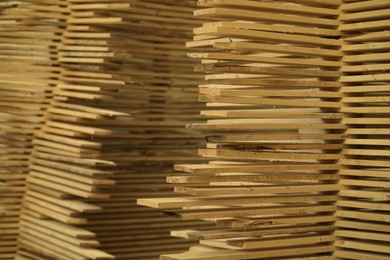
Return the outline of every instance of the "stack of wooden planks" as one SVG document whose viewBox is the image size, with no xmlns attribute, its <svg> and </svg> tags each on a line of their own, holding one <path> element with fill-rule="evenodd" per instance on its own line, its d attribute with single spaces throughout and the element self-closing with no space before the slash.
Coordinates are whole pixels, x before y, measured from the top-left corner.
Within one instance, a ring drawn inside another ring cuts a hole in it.
<svg viewBox="0 0 390 260">
<path fill-rule="evenodd" d="M 341 77 L 343 98 L 343 105 L 341 111 L 347 116 L 343 121 L 348 127 L 347 133 L 349 138 L 345 141 L 344 158 L 339 163 L 344 167 L 340 172 L 340 198 L 337 203 L 339 207 L 337 214 L 338 220 L 335 225 L 339 228 L 336 232 L 337 238 L 335 256 L 344 259 L 370 259 L 381 260 L 390 259 L 390 216 L 389 195 L 390 181 L 390 165 L 389 161 L 390 151 L 390 133 L 389 129 L 390 121 L 390 32 L 390 1 L 377 0 L 367 1 L 347 1 L 341 7 L 340 24 L 340 30 L 343 34 L 345 42 L 342 47 L 344 55 L 343 60 L 345 64 L 342 68 L 343 76 Z"/>
<path fill-rule="evenodd" d="M 44 17 L 39 17 L 39 13 L 36 8 L 26 9 L 24 3 L 20 1 L 1 1 L 0 6 L 0 259 L 13 259 L 16 252 L 18 228 L 22 197 L 25 191 L 25 181 L 28 171 L 29 160 L 32 149 L 32 141 L 36 130 L 42 127 L 44 120 L 44 115 L 51 97 L 52 86 L 57 83 L 57 75 L 59 71 L 56 60 L 56 44 L 58 29 L 55 25 L 55 18 L 48 15 Z"/>
<path fill-rule="evenodd" d="M 20 6 L 12 12 L 18 15 L 23 15 L 27 18 L 24 25 L 28 31 L 35 31 L 30 34 L 32 44 L 41 45 L 44 50 L 48 49 L 48 54 L 36 53 L 39 66 L 30 69 L 29 73 L 17 75 L 22 78 L 24 84 L 37 81 L 37 77 L 41 75 L 46 77 L 45 82 L 51 89 L 44 88 L 42 92 L 51 94 L 46 101 L 44 114 L 39 126 L 40 130 L 35 132 L 32 141 L 34 146 L 29 164 L 29 172 L 27 182 L 27 190 L 24 198 L 20 226 L 20 234 L 18 242 L 19 251 L 16 259 L 74 259 L 72 251 L 80 251 L 80 255 L 87 255 L 78 245 L 92 246 L 99 243 L 90 238 L 95 235 L 83 229 L 78 229 L 68 224 L 80 223 L 83 219 L 76 216 L 80 212 L 96 211 L 100 209 L 80 200 L 92 194 L 87 191 L 90 183 L 84 183 L 90 180 L 87 175 L 94 176 L 100 174 L 84 169 L 81 165 L 90 165 L 99 164 L 98 160 L 83 161 L 81 157 L 87 152 L 94 153 L 99 144 L 77 139 L 81 136 L 87 136 L 84 132 L 94 130 L 78 125 L 69 123 L 83 117 L 83 108 L 72 110 L 74 116 L 66 116 L 62 106 L 72 106 L 72 93 L 78 97 L 78 93 L 70 91 L 61 91 L 62 82 L 64 75 L 62 56 L 63 39 L 67 20 L 70 13 L 67 0 L 49 0 L 43 1 L 28 0 L 20 2 Z M 76 168 L 78 163 L 80 172 L 76 175 L 71 169 Z M 31 49 L 23 55 L 32 53 L 35 57 L 35 51 Z M 98 188 L 103 180 L 96 180 Z"/>
<path fill-rule="evenodd" d="M 320 259 L 333 259 L 336 203 L 338 189 L 338 173 L 346 127 L 340 108 L 342 95 L 339 91 L 342 85 L 339 81 L 342 53 L 340 49 L 342 42 L 338 28 L 339 0 L 271 1 L 227 0 L 199 0 L 198 5 L 204 8 L 195 12 L 196 16 L 215 20 L 194 30 L 196 36 L 187 46 L 207 49 L 199 53 L 189 53 L 190 57 L 203 60 L 198 70 L 206 72 L 207 83 L 200 86 L 200 101 L 206 102 L 210 110 L 201 112 L 206 116 L 217 117 L 204 124 L 191 124 L 187 128 L 207 130 L 213 133 L 207 135 L 207 148 L 198 150 L 200 155 L 211 160 L 208 164 L 177 164 L 174 169 L 186 173 L 168 177 L 168 182 L 176 184 L 175 192 L 193 196 L 184 198 L 140 199 L 139 204 L 164 209 L 167 215 L 186 220 L 205 220 L 216 224 L 217 230 L 176 230 L 171 233 L 177 237 L 199 240 L 200 244 L 181 254 L 164 254 L 161 259 Z"/>
<path fill-rule="evenodd" d="M 389 138 L 390 2 L 386 0 L 42 0 L 21 0 L 0 2 L 0 259 L 37 260 L 49 259 L 68 260 L 150 259 L 179 260 L 259 259 L 288 260 L 366 259 L 389 260 Z M 174 162 L 177 173 L 172 172 Z"/>
<path fill-rule="evenodd" d="M 38 6 L 48 15 L 59 10 L 66 19 L 61 20 L 62 32 L 58 40 L 56 60 L 60 70 L 59 80 L 55 85 L 42 130 L 36 133 L 28 180 L 28 187 L 24 201 L 19 243 L 19 259 L 62 259 L 66 260 L 91 259 L 155 259 L 160 254 L 184 250 L 194 243 L 184 239 L 170 237 L 170 230 L 181 228 L 208 227 L 207 223 L 192 220 L 179 222 L 164 216 L 161 211 L 136 205 L 136 197 L 174 196 L 172 186 L 164 181 L 172 168 L 173 162 L 191 163 L 205 160 L 197 156 L 196 150 L 205 141 L 198 131 L 183 131 L 186 124 L 200 121 L 199 110 L 205 105 L 197 103 L 197 86 L 203 82 L 203 76 L 192 70 L 196 61 L 188 60 L 185 42 L 192 38 L 192 29 L 201 25 L 202 19 L 191 19 L 196 1 L 138 1 L 70 0 L 62 2 L 47 0 Z"/>
</svg>

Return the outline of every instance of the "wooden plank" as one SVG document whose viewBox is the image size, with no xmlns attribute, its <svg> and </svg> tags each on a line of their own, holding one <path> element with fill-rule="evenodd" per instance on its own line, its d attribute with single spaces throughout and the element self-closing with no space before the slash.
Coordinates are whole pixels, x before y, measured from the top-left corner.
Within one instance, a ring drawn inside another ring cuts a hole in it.
<svg viewBox="0 0 390 260">
<path fill-rule="evenodd" d="M 196 10 L 194 13 L 195 16 L 204 17 L 210 17 L 222 19 L 254 21 L 259 22 L 274 22 L 290 24 L 307 25 L 315 25 L 321 27 L 327 28 L 331 28 L 335 26 L 337 22 L 331 19 L 319 18 L 306 17 L 303 19 L 298 16 L 288 15 L 284 15 L 277 13 L 272 14 L 267 12 L 255 11 L 250 11 L 243 9 L 238 10 L 225 8 L 208 8 L 206 9 Z"/>
<path fill-rule="evenodd" d="M 190 194 L 198 196 L 223 195 L 252 195 L 256 194 L 279 193 L 285 193 L 306 192 L 304 191 L 310 192 L 333 191 L 338 190 L 339 186 L 335 184 L 331 184 L 325 185 L 318 184 L 316 185 L 290 185 L 289 187 L 283 186 L 260 186 L 262 187 L 251 186 L 243 188 L 237 187 L 231 187 L 233 188 L 225 187 L 213 187 L 207 188 L 199 187 L 201 188 L 193 187 L 175 187 L 175 191 L 179 193 L 183 193 Z"/>
</svg>

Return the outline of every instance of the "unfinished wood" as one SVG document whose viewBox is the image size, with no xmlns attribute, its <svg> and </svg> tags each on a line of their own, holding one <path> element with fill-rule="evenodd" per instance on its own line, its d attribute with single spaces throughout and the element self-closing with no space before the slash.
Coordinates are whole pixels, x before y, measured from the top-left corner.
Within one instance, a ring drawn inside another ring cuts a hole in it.
<svg viewBox="0 0 390 260">
<path fill-rule="evenodd" d="M 27 61 L 36 59 L 41 61 L 43 69 L 33 63 L 28 66 L 42 78 L 32 79 L 30 84 L 37 97 L 30 95 L 13 104 L 12 119 L 18 123 L 16 109 L 24 102 L 31 103 L 30 121 L 44 116 L 44 120 L 39 121 L 39 128 L 23 122 L 9 126 L 18 129 L 26 128 L 36 132 L 32 144 L 27 191 L 24 199 L 19 246 L 19 257 L 38 259 L 154 259 L 164 252 L 180 252 L 191 246 L 194 242 L 169 237 L 170 230 L 180 228 L 206 227 L 211 225 L 197 221 L 178 222 L 165 217 L 161 212 L 137 205 L 135 201 L 140 195 L 159 196 L 173 194 L 173 185 L 165 183 L 165 177 L 170 173 L 174 161 L 185 163 L 205 161 L 197 156 L 196 150 L 204 141 L 198 131 L 184 132 L 185 125 L 200 120 L 199 111 L 203 104 L 196 104 L 198 85 L 203 83 L 203 76 L 192 68 L 198 61 L 192 61 L 186 56 L 185 42 L 192 38 L 192 29 L 201 25 L 203 19 L 191 18 L 195 7 L 195 0 L 179 2 L 168 0 L 161 1 L 147 0 L 138 1 L 126 0 L 111 1 L 81 0 L 27 0 L 22 3 L 24 10 L 41 22 L 34 30 L 35 34 L 25 45 L 35 44 L 39 36 L 45 40 L 29 52 L 32 56 Z M 10 103 L 19 97 L 7 95 L 0 102 Z M 42 96 L 46 100 L 42 105 L 36 104 L 35 99 Z M 10 150 L 10 159 L 14 157 L 23 151 Z M 29 75 L 25 74 L 22 79 L 15 81 L 14 85 L 21 84 Z M 22 57 L 21 52 L 15 51 L 14 61 Z M 14 53 L 7 49 L 0 54 L 8 56 Z M 2 32 L 0 38 L 11 37 L 7 32 Z M 44 50 L 54 47 L 55 51 L 46 54 Z M 48 91 L 44 84 L 50 84 L 50 94 L 44 95 Z M 51 72 L 48 65 L 55 65 L 57 69 Z M 20 31 L 19 38 L 25 37 L 25 31 Z M 12 10 L 13 14 L 19 14 L 22 10 Z M 4 83 L 9 85 L 8 78 L 4 77 Z M 11 39 L 10 44 L 20 43 Z M 41 107 L 46 110 L 39 114 Z"/>
<path fill-rule="evenodd" d="M 339 209 L 336 214 L 339 218 L 335 225 L 339 228 L 335 233 L 338 237 L 337 248 L 334 256 L 350 259 L 384 259 L 389 258 L 390 254 L 385 245 L 388 244 L 387 229 L 389 218 L 387 204 L 388 198 L 389 168 L 386 162 L 387 153 L 388 125 L 388 102 L 389 94 L 387 69 L 389 40 L 386 33 L 389 28 L 388 17 L 389 2 L 376 0 L 374 1 L 358 1 L 342 5 L 343 13 L 340 18 L 344 23 L 340 28 L 343 32 L 346 43 L 343 48 L 346 65 L 343 67 L 344 75 L 340 80 L 346 85 L 341 90 L 347 95 L 342 99 L 344 106 L 340 109 L 349 115 L 347 132 L 352 135 L 345 142 L 346 146 L 343 152 L 346 157 L 339 162 L 347 168 L 340 170 L 340 183 L 343 188 L 339 193 L 341 197 L 338 201 Z M 358 30 L 360 35 L 354 35 Z M 358 118 L 363 122 L 358 122 Z"/>
<path fill-rule="evenodd" d="M 1 3 L 0 12 L 0 46 L 0 55 L 1 59 L 0 72 L 0 126 L 0 198 L 0 206 L 1 210 L 0 217 L 0 259 L 14 259 L 17 248 L 17 240 L 23 193 L 27 190 L 25 186 L 28 170 L 29 158 L 32 152 L 34 133 L 41 128 L 44 121 L 44 116 L 50 100 L 53 87 L 58 81 L 58 69 L 54 67 L 59 64 L 54 60 L 57 53 L 54 47 L 59 45 L 54 42 L 59 40 L 58 32 L 55 22 L 42 27 L 50 18 L 52 13 L 48 12 L 46 18 L 37 16 L 30 10 L 25 8 L 26 1 L 10 1 Z M 64 11 L 63 6 L 56 11 Z"/>
<path fill-rule="evenodd" d="M 282 0 L 278 1 L 222 0 L 138 0 L 25 0 L 0 3 L 0 192 L 5 195 L 0 205 L 5 211 L 0 214 L 0 259 L 13 259 L 15 250 L 19 250 L 17 259 L 154 259 L 162 253 L 161 259 L 343 259 L 388 259 L 389 185 L 389 75 L 389 2 L 381 0 Z M 139 204 L 164 209 L 166 215 L 188 220 L 169 219 L 157 210 L 137 206 L 136 200 Z M 18 246 L 16 242 L 19 217 L 21 219 Z M 177 163 L 177 174 L 170 171 L 173 163 Z"/>
<path fill-rule="evenodd" d="M 343 43 L 339 41 L 340 31 L 334 27 L 336 20 L 328 22 L 332 15 L 338 16 L 337 4 L 323 1 L 285 1 L 279 2 L 261 1 L 199 0 L 198 5 L 206 8 L 195 12 L 195 16 L 211 18 L 216 20 L 194 30 L 194 40 L 188 43 L 187 47 L 198 47 L 199 51 L 188 54 L 193 59 L 200 59 L 203 63 L 195 69 L 205 73 L 206 83 L 199 87 L 199 101 L 206 103 L 210 111 L 202 111 L 202 115 L 213 117 L 204 123 L 192 123 L 186 127 L 190 130 L 199 130 L 212 132 L 206 133 L 207 147 L 198 151 L 200 156 L 213 160 L 203 164 L 176 164 L 175 169 L 182 172 L 177 176 L 169 176 L 166 181 L 175 185 L 175 192 L 188 196 L 159 199 L 147 198 L 138 200 L 139 204 L 165 209 L 165 214 L 181 219 L 200 220 L 217 223 L 217 230 L 173 231 L 174 236 L 200 240 L 199 251 L 190 250 L 181 254 L 162 255 L 162 259 L 256 259 L 273 257 L 267 254 L 256 254 L 257 250 L 279 252 L 284 245 L 293 248 L 304 246 L 327 246 L 336 239 L 330 235 L 334 228 L 336 207 L 334 193 L 340 189 L 337 160 L 342 159 L 343 142 L 348 136 L 344 134 L 344 115 L 338 111 L 343 104 L 339 101 L 345 96 L 338 91 L 343 87 L 339 80 L 339 70 L 344 63 L 338 59 L 344 55 L 337 48 Z M 295 252 L 287 256 L 273 255 L 274 259 L 317 259 L 318 255 L 308 253 L 303 257 Z M 316 196 L 323 197 L 315 203 Z M 332 253 L 323 254 L 332 258 Z M 318 240 L 307 237 L 318 236 Z"/>
</svg>

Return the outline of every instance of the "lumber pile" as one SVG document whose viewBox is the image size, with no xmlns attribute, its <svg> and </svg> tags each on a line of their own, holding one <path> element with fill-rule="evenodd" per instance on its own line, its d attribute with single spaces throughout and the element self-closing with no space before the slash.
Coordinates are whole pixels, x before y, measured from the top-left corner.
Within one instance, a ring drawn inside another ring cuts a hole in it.
<svg viewBox="0 0 390 260">
<path fill-rule="evenodd" d="M 18 226 L 22 197 L 25 191 L 25 181 L 28 171 L 29 160 L 32 149 L 32 141 L 36 130 L 42 127 L 44 117 L 51 95 L 51 89 L 57 82 L 56 78 L 59 71 L 55 58 L 56 52 L 56 44 L 58 29 L 54 23 L 49 22 L 54 17 L 38 17 L 34 9 L 26 10 L 22 2 L 18 1 L 1 1 L 0 6 L 0 133 L 0 259 L 14 259 L 17 245 Z"/>
<path fill-rule="evenodd" d="M 23 0 L 0 2 L 0 259 L 35 260 L 68 260 L 153 259 L 172 260 L 269 259 L 278 260 L 389 259 L 389 158 L 390 4 L 388 0 Z"/>
<path fill-rule="evenodd" d="M 165 182 L 174 162 L 193 163 L 205 160 L 197 156 L 196 150 L 204 140 L 197 130 L 184 132 L 184 125 L 200 120 L 199 112 L 203 104 L 197 104 L 197 86 L 204 78 L 192 69 L 196 61 L 190 61 L 186 55 L 185 42 L 191 39 L 193 28 L 201 25 L 201 19 L 189 19 L 195 6 L 195 1 L 116 1 L 69 0 L 61 3 L 61 13 L 67 18 L 63 20 L 63 32 L 59 40 L 57 60 L 60 68 L 59 82 L 55 85 L 43 128 L 36 134 L 28 181 L 28 187 L 24 201 L 19 242 L 19 259 L 62 259 L 66 260 L 89 259 L 155 259 L 160 254 L 185 250 L 194 242 L 170 237 L 170 230 L 181 228 L 207 227 L 208 225 L 198 221 L 178 221 L 163 216 L 161 211 L 136 205 L 136 197 L 172 196 L 172 185 Z M 57 11 L 56 1 L 42 3 L 41 9 Z"/>
<path fill-rule="evenodd" d="M 212 159 L 208 164 L 179 164 L 174 167 L 188 175 L 168 177 L 168 182 L 183 185 L 175 188 L 175 192 L 194 196 L 182 198 L 140 199 L 138 203 L 165 210 L 167 215 L 188 220 L 200 219 L 215 223 L 218 229 L 209 231 L 195 230 L 176 230 L 172 232 L 174 236 L 198 240 L 200 244 L 183 253 L 162 255 L 161 259 L 313 259 L 389 259 L 389 162 L 389 58 L 390 2 L 381 0 L 363 1 L 330 1 L 314 0 L 296 1 L 198 0 L 198 6 L 205 7 L 194 14 L 216 20 L 196 29 L 194 40 L 187 46 L 211 48 L 203 53 L 189 54 L 192 58 L 201 59 L 203 65 L 197 69 L 205 72 L 208 83 L 199 87 L 200 99 L 214 109 L 201 114 L 220 118 L 201 124 L 191 124 L 189 129 L 205 129 L 216 132 L 207 136 L 208 147 L 199 151 L 200 156 Z"/>
<path fill-rule="evenodd" d="M 340 19 L 341 23 L 340 30 L 344 36 L 345 43 L 342 47 L 345 64 L 342 68 L 343 75 L 340 80 L 343 84 L 342 92 L 344 97 L 341 111 L 349 116 L 343 120 L 347 127 L 348 138 L 345 142 L 344 157 L 339 163 L 344 167 L 340 172 L 340 198 L 337 203 L 339 207 L 337 214 L 338 219 L 336 223 L 338 240 L 336 244 L 335 256 L 345 259 L 371 259 L 382 260 L 390 258 L 390 231 L 389 227 L 390 217 L 389 197 L 390 174 L 389 153 L 390 95 L 390 63 L 389 43 L 390 39 L 390 1 L 355 1 L 342 5 Z"/>
<path fill-rule="evenodd" d="M 342 95 L 339 91 L 342 85 L 339 81 L 342 53 L 340 49 L 342 43 L 338 29 L 339 1 L 292 1 L 200 0 L 197 4 L 203 8 L 195 12 L 195 16 L 215 20 L 194 30 L 194 40 L 188 43 L 189 47 L 208 48 L 200 53 L 189 53 L 190 58 L 201 59 L 203 65 L 197 69 L 206 72 L 207 83 L 199 87 L 200 101 L 206 102 L 210 110 L 201 112 L 206 116 L 217 117 L 204 124 L 191 124 L 187 128 L 207 130 L 207 148 L 198 150 L 200 155 L 211 160 L 208 164 L 177 164 L 174 169 L 185 173 L 168 177 L 167 181 L 176 185 L 175 192 L 193 196 L 184 198 L 140 199 L 138 203 L 165 210 L 166 214 L 184 220 L 202 220 L 216 223 L 217 230 L 173 230 L 173 236 L 199 240 L 199 244 L 188 251 L 180 254 L 165 254 L 160 259 L 333 259 L 336 203 L 339 186 L 337 173 L 341 166 L 337 163 L 342 157 L 341 153 L 347 125 L 342 122 L 344 116 L 340 111 Z"/>
</svg>

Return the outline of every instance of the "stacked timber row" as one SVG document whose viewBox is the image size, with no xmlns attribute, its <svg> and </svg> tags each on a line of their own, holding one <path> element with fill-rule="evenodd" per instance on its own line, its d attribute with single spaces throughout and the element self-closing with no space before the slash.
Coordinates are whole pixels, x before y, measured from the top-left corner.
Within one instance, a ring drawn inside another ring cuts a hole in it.
<svg viewBox="0 0 390 260">
<path fill-rule="evenodd" d="M 185 42 L 191 39 L 193 28 L 202 24 L 196 19 L 189 19 L 195 6 L 194 1 L 109 1 L 70 0 L 63 4 L 67 7 L 62 12 L 67 15 L 64 32 L 60 40 L 58 58 L 61 70 L 60 81 L 55 87 L 43 129 L 36 134 L 34 150 L 30 168 L 19 242 L 19 259 L 62 259 L 66 260 L 91 259 L 156 259 L 159 254 L 182 251 L 189 247 L 193 242 L 169 236 L 170 230 L 206 226 L 203 222 L 193 221 L 181 222 L 165 217 L 160 211 L 136 205 L 136 197 L 172 196 L 172 185 L 165 182 L 174 162 L 185 162 L 204 161 L 195 153 L 204 138 L 195 131 L 183 132 L 185 124 L 198 121 L 201 104 L 197 104 L 197 86 L 203 78 L 193 71 L 193 64 L 197 61 L 189 61 L 186 55 Z"/>
<path fill-rule="evenodd" d="M 190 18 L 196 2 L 190 1 L 178 3 L 174 1 L 137 1 L 124 13 L 118 12 L 128 24 L 116 29 L 118 36 L 113 42 L 119 51 L 117 61 L 122 75 L 130 75 L 138 83 L 121 89 L 113 102 L 109 105 L 110 109 L 131 114 L 130 118 L 115 122 L 115 133 L 110 140 L 104 140 L 103 146 L 110 154 L 104 157 L 115 162 L 114 177 L 116 184 L 110 191 L 110 201 L 93 201 L 104 209 L 97 219 L 90 219 L 87 228 L 97 234 L 102 249 L 112 254 L 118 259 L 154 259 L 164 252 L 182 251 L 194 242 L 169 237 L 170 230 L 180 228 L 190 228 L 203 225 L 196 221 L 180 222 L 164 217 L 162 212 L 139 206 L 135 203 L 138 197 L 148 196 L 152 197 L 172 195 L 172 184 L 166 184 L 165 178 L 172 170 L 173 163 L 177 161 L 190 162 L 204 160 L 196 156 L 196 150 L 204 138 L 194 132 L 184 132 L 184 126 L 190 122 L 198 121 L 201 104 L 197 104 L 197 86 L 203 77 L 193 72 L 193 63 L 186 56 L 185 42 L 192 38 L 192 28 L 199 26 L 202 23 Z"/>
<path fill-rule="evenodd" d="M 201 227 L 205 225 L 196 221 L 178 222 L 163 216 L 162 212 L 136 205 L 136 198 L 147 196 L 152 197 L 172 195 L 173 187 L 164 180 L 172 171 L 173 162 L 191 162 L 203 160 L 197 156 L 196 149 L 202 144 L 204 139 L 197 131 L 187 132 L 183 129 L 187 123 L 199 121 L 199 113 L 202 105 L 197 103 L 197 86 L 202 80 L 202 76 L 193 72 L 194 63 L 187 58 L 185 44 L 192 36 L 192 29 L 198 26 L 202 23 L 190 18 L 195 7 L 195 1 L 138 1 L 128 9 L 122 18 L 129 20 L 127 25 L 117 29 L 117 33 L 121 32 L 124 36 L 115 39 L 115 44 L 120 51 L 118 59 L 122 75 L 130 75 L 137 83 L 119 91 L 118 95 L 110 105 L 111 109 L 131 114 L 131 118 L 117 122 L 117 131 L 110 140 L 105 140 L 102 147 L 111 152 L 107 158 L 116 163 L 114 172 L 116 184 L 110 191 L 110 201 L 93 202 L 104 209 L 97 219 L 91 219 L 88 224 L 88 229 L 96 233 L 102 249 L 112 254 L 118 259 L 156 259 L 161 253 L 183 251 L 194 242 L 170 237 L 170 230 L 180 228 L 191 229 L 197 226 Z"/>
<path fill-rule="evenodd" d="M 88 86 L 88 76 L 94 81 L 98 82 L 99 78 L 93 78 L 93 74 L 84 76 L 89 70 L 82 67 L 90 65 L 92 71 L 99 68 L 99 59 L 93 56 L 105 55 L 107 51 L 89 52 L 88 47 L 83 41 L 89 42 L 83 39 L 74 44 L 85 49 L 83 59 L 76 59 L 72 60 L 64 53 L 67 46 L 73 44 L 68 36 L 70 29 L 67 23 L 71 19 L 68 1 L 50 1 L 25 1 L 26 9 L 37 7 L 36 16 L 43 18 L 49 17 L 49 22 L 52 17 L 61 16 L 60 24 L 62 32 L 57 41 L 57 52 L 53 58 L 57 61 L 59 72 L 59 81 L 55 84 L 52 97 L 48 106 L 45 120 L 42 124 L 42 129 L 36 133 L 33 141 L 34 147 L 29 167 L 30 169 L 27 181 L 27 189 L 23 202 L 23 209 L 21 217 L 17 259 L 84 259 L 90 255 L 105 259 L 114 258 L 102 251 L 92 249 L 99 245 L 95 234 L 77 226 L 87 222 L 87 218 L 80 214 L 102 211 L 99 207 L 83 201 L 88 198 L 109 198 L 109 195 L 101 190 L 103 185 L 114 184 L 106 177 L 111 174 L 97 168 L 101 165 L 112 165 L 113 163 L 99 159 L 101 143 L 90 141 L 95 136 L 110 135 L 110 130 L 86 126 L 89 121 L 96 122 L 97 118 L 107 117 L 117 113 L 104 110 L 99 110 L 93 106 L 93 101 L 110 97 L 100 93 L 99 86 Z M 76 68 L 74 73 L 81 73 L 80 82 L 68 78 L 66 73 L 72 65 Z M 85 103 L 78 107 L 77 102 Z M 90 35 L 85 33 L 86 38 Z M 97 71 L 99 76 L 101 71 Z"/>
<path fill-rule="evenodd" d="M 186 175 L 168 177 L 168 182 L 176 185 L 175 192 L 193 196 L 184 198 L 140 199 L 138 203 L 162 209 L 169 215 L 185 220 L 205 220 L 216 224 L 217 230 L 176 230 L 171 233 L 177 237 L 199 240 L 200 244 L 181 254 L 164 254 L 162 259 L 333 259 L 335 218 L 340 152 L 343 148 L 346 125 L 341 122 L 343 115 L 339 112 L 341 96 L 339 80 L 342 54 L 340 48 L 342 43 L 338 29 L 339 0 L 330 0 L 283 1 L 279 2 L 236 0 L 199 0 L 198 5 L 205 8 L 195 12 L 196 16 L 216 20 L 195 29 L 195 38 L 187 46 L 207 48 L 203 53 L 188 54 L 195 59 L 201 59 L 203 65 L 197 68 L 206 73 L 207 84 L 200 86 L 200 99 L 212 109 L 201 113 L 206 116 L 218 117 L 203 124 L 191 124 L 187 128 L 207 130 L 214 133 L 207 136 L 207 149 L 198 150 L 200 155 L 211 160 L 208 164 L 179 164 L 174 167 Z"/>
<path fill-rule="evenodd" d="M 340 19 L 342 23 L 340 30 L 344 36 L 345 43 L 342 48 L 344 55 L 343 60 L 345 64 L 342 68 L 343 75 L 340 80 L 344 85 L 341 92 L 344 94 L 342 112 L 349 116 L 342 121 L 348 126 L 347 132 L 349 136 L 346 141 L 345 158 L 340 162 L 345 168 L 341 171 L 339 208 L 337 212 L 338 220 L 336 225 L 339 229 L 336 233 L 338 239 L 336 246 L 335 256 L 345 259 L 367 259 L 384 260 L 390 258 L 389 208 L 390 166 L 389 160 L 390 152 L 390 117 L 390 84 L 390 55 L 389 51 L 390 45 L 390 1 L 372 0 L 374 1 L 348 1 L 342 6 Z"/>
<path fill-rule="evenodd" d="M 21 1 L 1 1 L 0 6 L 0 14 L 1 18 L 0 25 L 0 259 L 15 259 L 18 228 L 22 197 L 25 191 L 25 180 L 27 176 L 29 160 L 32 149 L 32 142 L 35 131 L 41 128 L 51 95 L 51 91 L 57 80 L 59 71 L 55 57 L 59 30 L 57 21 L 60 16 L 49 11 L 44 17 L 39 10 L 39 5 L 28 5 Z"/>
</svg>

